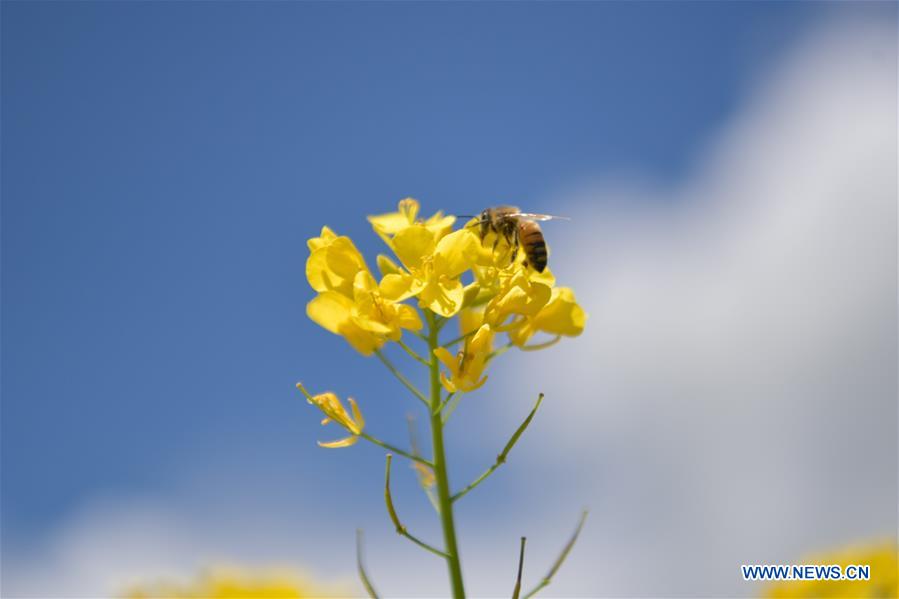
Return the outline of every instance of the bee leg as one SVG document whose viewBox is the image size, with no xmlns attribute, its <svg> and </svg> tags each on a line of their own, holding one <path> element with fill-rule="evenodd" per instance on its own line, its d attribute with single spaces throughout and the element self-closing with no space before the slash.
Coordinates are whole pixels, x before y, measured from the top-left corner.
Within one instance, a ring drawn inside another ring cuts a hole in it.
<svg viewBox="0 0 899 599">
<path fill-rule="evenodd" d="M 511 256 L 510 263 L 514 263 L 517 257 L 518 252 L 520 243 L 518 232 L 517 227 L 511 235 L 511 239 L 506 239 L 512 248 L 512 252 Z"/>
</svg>

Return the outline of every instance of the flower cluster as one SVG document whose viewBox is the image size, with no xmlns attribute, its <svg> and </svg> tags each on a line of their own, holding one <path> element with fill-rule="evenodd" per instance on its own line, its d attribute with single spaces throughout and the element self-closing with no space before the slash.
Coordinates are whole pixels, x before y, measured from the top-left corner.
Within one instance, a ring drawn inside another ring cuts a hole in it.
<svg viewBox="0 0 899 599">
<path fill-rule="evenodd" d="M 453 231 L 456 218 L 438 212 L 427 219 L 419 217 L 420 207 L 416 200 L 409 198 L 400 201 L 396 212 L 368 217 L 373 228 L 394 256 L 378 255 L 377 262 L 381 277 L 377 281 L 351 239 L 324 227 L 320 236 L 309 240 L 310 255 L 305 266 L 308 282 L 318 294 L 307 306 L 307 315 L 326 330 L 344 337 L 360 354 L 369 355 L 381 349 L 389 341 L 400 342 L 404 331 L 418 332 L 423 326 L 419 313 L 407 300 L 417 300 L 417 306 L 443 318 L 459 317 L 465 344 L 455 357 L 444 347 L 435 353 L 449 371 L 441 376 L 444 387 L 451 392 L 469 392 L 484 384 L 486 365 L 494 351 L 494 335 L 505 332 L 511 345 L 524 349 L 542 348 L 547 344 L 527 345 L 536 333 L 547 333 L 556 341 L 562 336 L 578 336 L 583 330 L 587 316 L 569 287 L 557 287 L 549 269 L 540 274 L 510 258 L 510 249 L 503 239 L 481 238 L 476 219 Z"/>
</svg>

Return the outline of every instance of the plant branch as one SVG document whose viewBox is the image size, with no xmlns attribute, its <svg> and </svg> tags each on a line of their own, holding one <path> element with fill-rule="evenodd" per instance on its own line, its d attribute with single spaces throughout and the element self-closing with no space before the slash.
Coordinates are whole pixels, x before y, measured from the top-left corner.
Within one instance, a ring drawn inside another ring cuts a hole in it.
<svg viewBox="0 0 899 599">
<path fill-rule="evenodd" d="M 507 352 L 514 345 L 511 341 L 498 348 L 492 352 L 488 355 L 487 360 L 489 362 Z"/>
<path fill-rule="evenodd" d="M 520 552 L 517 576 L 516 583 L 513 590 L 512 599 L 519 599 L 521 587 L 521 582 L 524 556 L 525 552 L 526 537 L 521 537 L 520 548 Z"/>
<path fill-rule="evenodd" d="M 536 403 L 526 418 L 512 436 L 496 459 L 496 462 L 492 465 L 482 474 L 478 478 L 452 497 L 452 501 L 458 500 L 485 480 L 498 468 L 506 461 L 507 456 L 518 440 L 530 423 L 541 404 L 544 397 L 544 393 L 540 393 Z"/>
<path fill-rule="evenodd" d="M 364 568 L 363 549 L 364 534 L 362 529 L 356 529 L 356 551 L 357 571 L 365 589 L 371 599 L 379 599 L 378 595 L 371 582 Z"/>
<path fill-rule="evenodd" d="M 550 584 L 553 577 L 561 566 L 574 545 L 583 527 L 588 514 L 586 509 L 582 513 L 576 529 L 549 571 L 535 588 L 525 594 L 524 599 L 529 599 L 541 590 Z"/>
<path fill-rule="evenodd" d="M 395 510 L 390 489 L 390 477 L 392 454 L 387 454 L 386 459 L 385 482 L 385 502 L 390 517 L 396 529 L 397 533 L 407 538 L 417 545 L 430 552 L 441 557 L 449 559 L 449 555 L 422 541 L 407 531 L 406 527 L 401 523 Z"/>
<path fill-rule="evenodd" d="M 427 361 L 416 352 L 404 342 L 401 339 L 397 340 L 397 344 L 405 350 L 407 354 L 420 363 L 426 366 L 429 366 L 429 362 Z"/>
<path fill-rule="evenodd" d="M 449 392 L 445 398 L 441 402 L 436 412 L 439 413 L 445 409 L 445 408 L 456 393 L 457 392 Z"/>
<path fill-rule="evenodd" d="M 446 343 L 442 344 L 442 347 L 449 349 L 451 346 L 463 341 L 476 334 L 479 329 L 477 328 L 462 335 Z"/>
<path fill-rule="evenodd" d="M 397 379 L 418 399 L 427 406 L 430 405 L 425 395 L 412 384 L 392 363 L 380 350 L 376 350 L 375 353 L 380 360 Z"/>
<path fill-rule="evenodd" d="M 462 397 L 462 395 L 456 395 L 452 394 L 447 397 L 445 409 L 443 409 L 442 418 L 443 423 L 446 424 L 446 423 L 459 404 Z"/>
<path fill-rule="evenodd" d="M 523 345 L 518 348 L 524 351 L 535 351 L 547 348 L 552 346 L 558 343 L 561 339 L 561 335 L 556 335 L 554 338 L 544 342 L 531 345 Z"/>
<path fill-rule="evenodd" d="M 381 447 L 409 459 L 423 464 L 429 467 L 433 467 L 433 463 L 430 461 L 424 458 L 396 447 L 390 444 L 384 442 L 362 431 L 359 436 L 364 439 Z"/>
</svg>

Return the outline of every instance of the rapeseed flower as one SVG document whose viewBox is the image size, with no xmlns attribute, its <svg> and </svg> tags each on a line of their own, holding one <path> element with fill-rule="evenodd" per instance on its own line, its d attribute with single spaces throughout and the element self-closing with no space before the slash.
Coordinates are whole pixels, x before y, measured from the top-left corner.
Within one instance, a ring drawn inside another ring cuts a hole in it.
<svg viewBox="0 0 899 599">
<path fill-rule="evenodd" d="M 548 302 L 534 316 L 526 316 L 523 323 L 519 326 L 510 330 L 509 335 L 510 341 L 517 346 L 524 346 L 531 337 L 537 332 L 543 332 L 557 336 L 566 336 L 571 337 L 580 335 L 584 329 L 587 317 L 583 309 L 576 301 L 573 290 L 566 287 L 553 288 Z"/>
<path fill-rule="evenodd" d="M 838 551 L 815 556 L 799 561 L 803 564 L 839 565 L 845 574 L 847 566 L 870 565 L 870 580 L 831 579 L 782 581 L 768 585 L 763 596 L 773 599 L 780 599 L 814 597 L 819 599 L 838 598 L 892 598 L 899 597 L 899 548 L 894 540 L 850 546 Z"/>
<path fill-rule="evenodd" d="M 154 598 L 177 599 L 299 599 L 325 597 L 340 597 L 347 596 L 347 590 L 344 586 L 327 589 L 322 585 L 311 582 L 288 571 L 273 570 L 260 572 L 249 572 L 233 568 L 216 568 L 190 581 L 185 582 L 161 581 L 136 585 L 127 591 L 124 596 L 128 599 L 149 599 Z"/>
<path fill-rule="evenodd" d="M 440 376 L 441 382 L 445 389 L 450 392 L 470 392 L 480 387 L 486 382 L 487 376 L 483 374 L 493 348 L 493 332 L 490 326 L 486 324 L 480 327 L 475 334 L 465 340 L 463 349 L 454 357 L 445 347 L 438 347 L 433 352 L 449 371 L 449 377 L 442 371 Z"/>
<path fill-rule="evenodd" d="M 401 231 L 408 227 L 420 224 L 433 233 L 438 239 L 450 231 L 455 221 L 455 216 L 445 215 L 440 211 L 423 221 L 417 219 L 420 208 L 419 202 L 413 198 L 406 198 L 399 201 L 397 212 L 367 217 L 375 231 L 387 241 Z"/>
<path fill-rule="evenodd" d="M 330 442 L 318 442 L 319 446 L 327 448 L 335 448 L 351 446 L 356 443 L 365 426 L 365 421 L 357 404 L 353 398 L 348 398 L 352 412 L 352 417 L 347 411 L 337 396 L 332 391 L 312 396 L 301 383 L 297 383 L 297 387 L 306 397 L 309 403 L 317 406 L 326 416 L 320 423 L 324 426 L 333 420 L 352 434 L 348 437 Z"/>
</svg>

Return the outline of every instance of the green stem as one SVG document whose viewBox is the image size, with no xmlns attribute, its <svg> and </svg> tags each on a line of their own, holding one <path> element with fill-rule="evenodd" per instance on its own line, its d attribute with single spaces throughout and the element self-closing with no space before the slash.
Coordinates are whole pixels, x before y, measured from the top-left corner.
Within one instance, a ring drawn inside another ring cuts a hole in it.
<svg viewBox="0 0 899 599">
<path fill-rule="evenodd" d="M 459 492 L 452 496 L 451 500 L 455 502 L 472 490 L 485 480 L 497 469 L 506 462 L 507 456 L 518 440 L 531 422 L 543 400 L 544 394 L 540 392 L 536 404 L 526 418 L 514 433 L 501 452 L 497 457 L 495 463 L 470 484 Z"/>
<path fill-rule="evenodd" d="M 385 482 L 385 501 L 389 516 L 396 529 L 397 534 L 404 536 L 417 545 L 422 548 L 441 557 L 448 558 L 449 556 L 445 553 L 424 542 L 415 536 L 408 532 L 407 528 L 400 521 L 395 509 L 390 488 L 390 477 L 392 454 L 387 454 L 386 459 Z"/>
<path fill-rule="evenodd" d="M 538 585 L 526 594 L 523 599 L 529 599 L 535 595 L 541 590 L 550 584 L 554 576 L 563 563 L 573 547 L 583 527 L 588 513 L 585 509 L 581 514 L 578 524 L 573 534 L 568 541 L 547 574 L 543 578 Z"/>
<path fill-rule="evenodd" d="M 428 366 L 430 363 L 423 358 L 416 352 L 404 342 L 400 338 L 397 342 L 404 351 L 411 357 L 423 365 Z"/>
<path fill-rule="evenodd" d="M 436 324 L 434 315 L 430 311 L 425 310 L 428 327 L 428 340 L 430 363 L 430 419 L 433 449 L 433 464 L 438 493 L 441 521 L 444 536 L 449 574 L 454 599 L 463 599 L 465 596 L 460 557 L 456 537 L 452 503 L 443 438 L 443 420 L 439 410 L 441 403 L 441 387 L 439 373 L 439 363 L 433 351 L 439 346 L 439 328 Z"/>
<path fill-rule="evenodd" d="M 364 439 L 383 448 L 414 461 L 418 462 L 430 467 L 433 466 L 431 462 L 420 456 L 408 452 L 374 437 L 362 431 L 358 436 Z"/>
<path fill-rule="evenodd" d="M 375 353 L 380 360 L 397 379 L 418 399 L 427 406 L 431 407 L 425 395 L 413 385 L 393 364 L 380 350 L 376 350 Z"/>
</svg>

